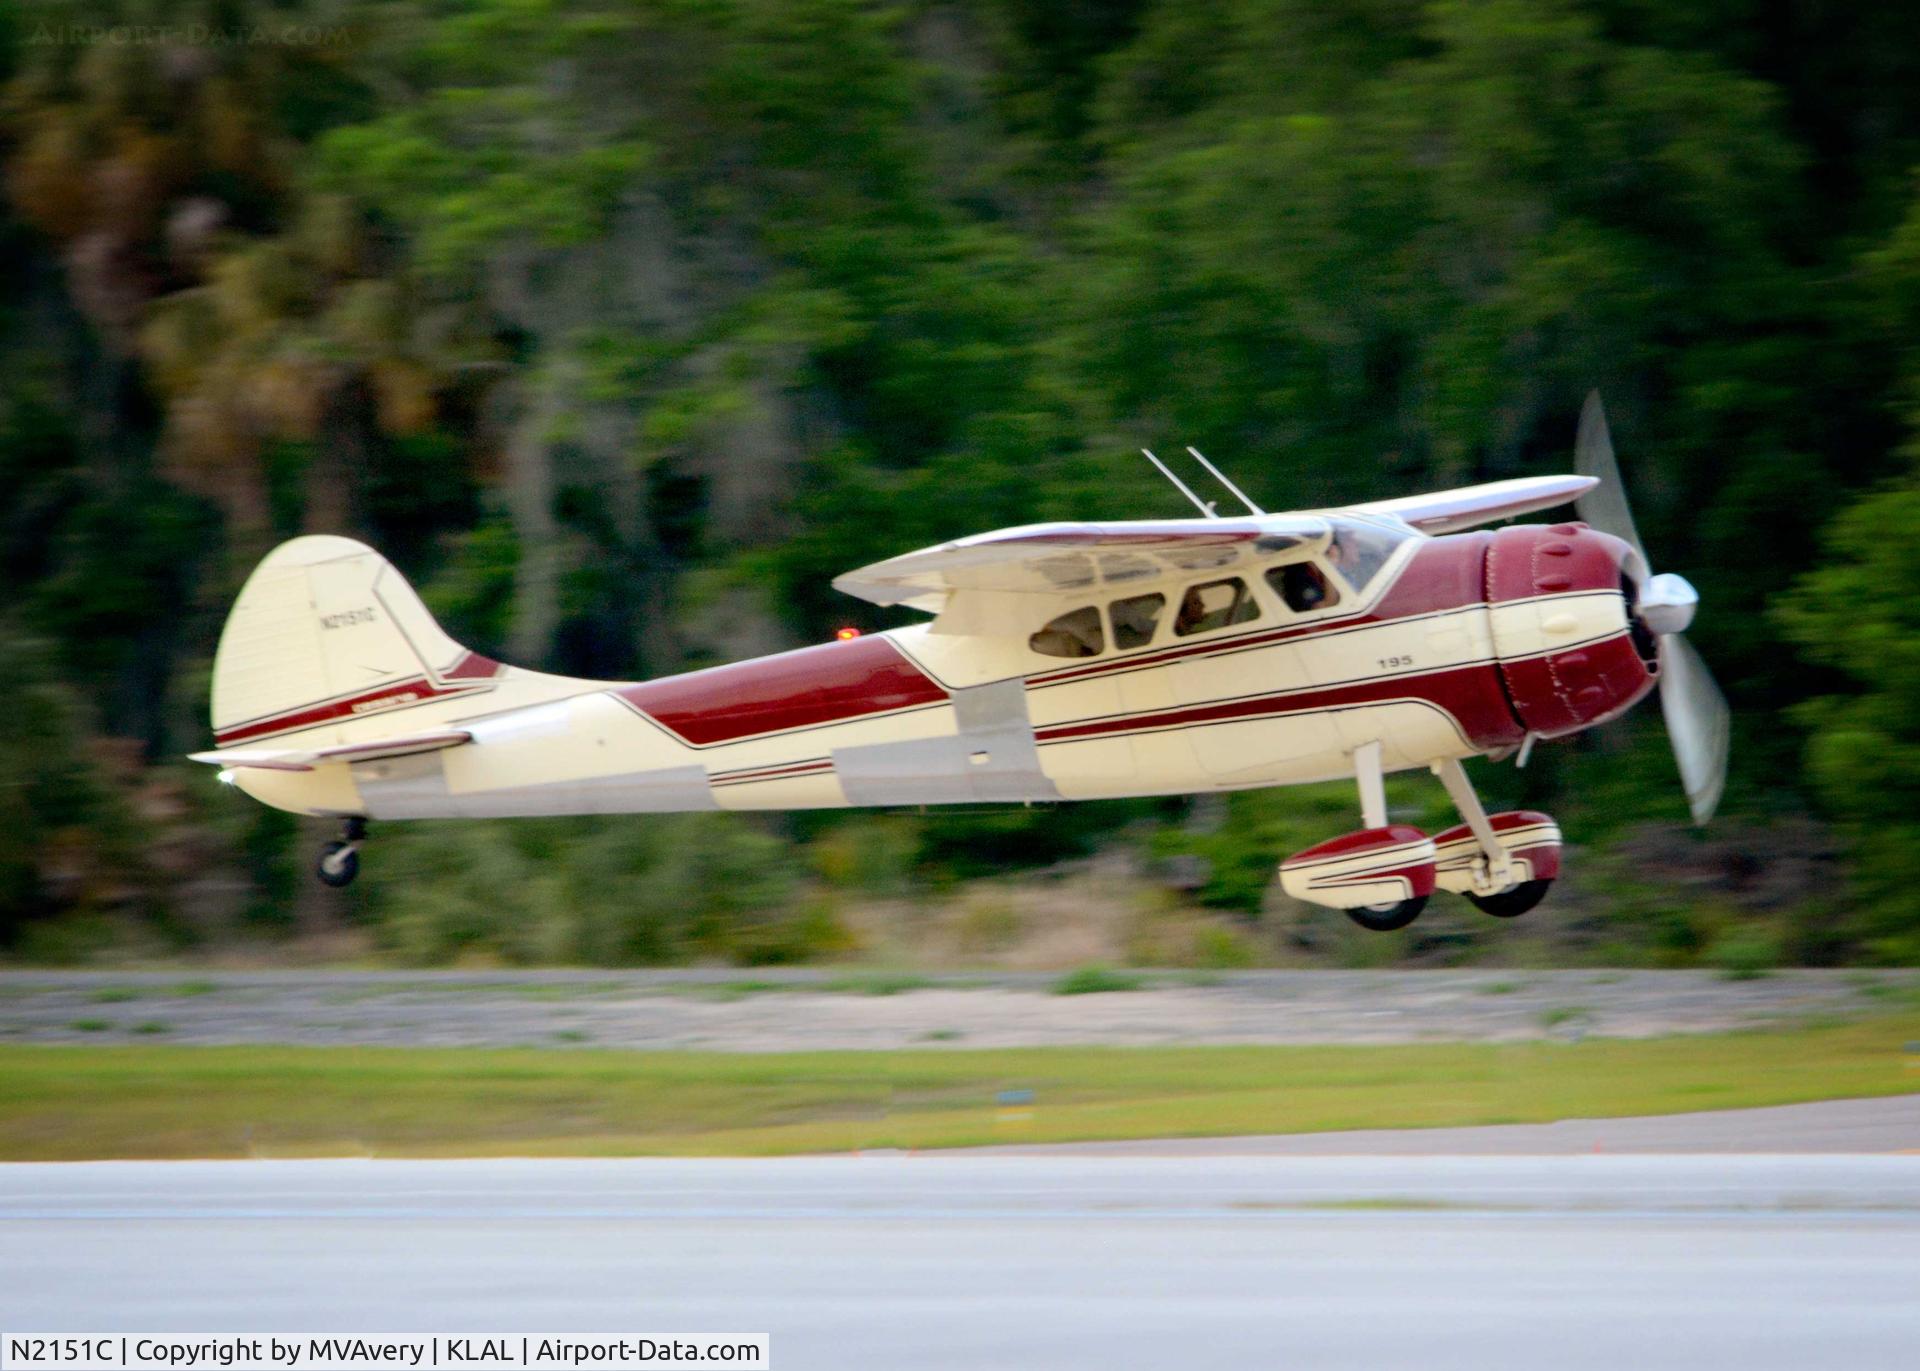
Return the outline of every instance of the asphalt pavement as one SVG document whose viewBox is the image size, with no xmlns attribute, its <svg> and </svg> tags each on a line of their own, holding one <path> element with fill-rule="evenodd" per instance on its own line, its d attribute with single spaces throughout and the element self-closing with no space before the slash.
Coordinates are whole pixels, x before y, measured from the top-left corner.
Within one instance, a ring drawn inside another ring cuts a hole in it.
<svg viewBox="0 0 1920 1371">
<path fill-rule="evenodd" d="M 1910 1367 L 1920 1339 L 1920 1155 L 1266 1156 L 1002 1156 L 938 1153 L 763 1159 L 86 1163 L 0 1166 L 0 1328 L 14 1332 L 585 1333 L 768 1333 L 777 1368 L 1252 1367 Z"/>
</svg>

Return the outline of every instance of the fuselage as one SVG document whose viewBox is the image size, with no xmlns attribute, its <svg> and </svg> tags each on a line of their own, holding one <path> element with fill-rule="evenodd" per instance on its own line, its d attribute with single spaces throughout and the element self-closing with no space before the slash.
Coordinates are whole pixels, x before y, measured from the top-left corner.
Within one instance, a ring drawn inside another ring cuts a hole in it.
<svg viewBox="0 0 1920 1371">
<path fill-rule="evenodd" d="M 959 616 L 637 684 L 576 683 L 526 704 L 508 669 L 471 654 L 412 688 L 369 701 L 346 696 L 317 707 L 358 728 L 406 728 L 408 708 L 429 702 L 471 736 L 470 745 L 298 771 L 245 770 L 234 779 L 253 796 L 288 809 L 384 819 L 1073 800 L 1285 785 L 1351 775 L 1354 749 L 1378 741 L 1387 771 L 1515 750 L 1530 738 L 1556 738 L 1616 717 L 1645 695 L 1655 680 L 1653 642 L 1635 622 L 1625 543 L 1578 525 L 1524 526 L 1430 538 L 1378 521 L 1334 519 L 1331 539 L 1273 557 L 1252 546 L 1211 551 L 1177 576 L 1099 558 L 1024 619 L 1020 596 Z M 309 708 L 289 731 L 268 718 L 220 740 L 249 746 L 319 724 Z"/>
</svg>

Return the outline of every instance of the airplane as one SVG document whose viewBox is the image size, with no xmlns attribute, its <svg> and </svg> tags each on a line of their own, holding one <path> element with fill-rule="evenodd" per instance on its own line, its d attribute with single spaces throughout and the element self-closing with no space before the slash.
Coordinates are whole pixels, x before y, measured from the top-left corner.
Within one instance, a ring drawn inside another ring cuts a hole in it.
<svg viewBox="0 0 1920 1371">
<path fill-rule="evenodd" d="M 1199 510 L 1198 518 L 1026 525 L 962 538 L 851 570 L 832 583 L 850 596 L 931 615 L 913 625 L 638 683 L 577 679 L 506 666 L 455 643 L 381 554 L 344 536 L 302 536 L 271 551 L 246 582 L 221 633 L 211 688 L 215 750 L 192 754 L 256 800 L 296 813 L 341 819 L 340 837 L 322 848 L 316 874 L 333 887 L 353 881 L 370 820 L 1044 802 L 1226 791 L 1352 778 L 1361 827 L 1281 860 L 1282 889 L 1379 932 L 1406 928 L 1441 889 L 1503 919 L 1533 909 L 1561 871 L 1561 830 L 1545 813 L 1486 813 L 1461 764 L 1469 756 L 1525 762 L 1534 745 L 1613 721 L 1657 687 L 1693 818 L 1704 824 L 1719 802 L 1728 758 L 1728 709 L 1703 662 L 1684 639 L 1699 597 L 1681 576 L 1652 574 L 1632 522 L 1597 392 L 1585 401 L 1573 475 L 1532 477 L 1310 512 L 1265 513 L 1196 449 L 1187 450 L 1245 510 L 1223 515 L 1149 451 L 1152 462 Z M 1384 775 L 1431 769 L 1463 821 L 1434 835 L 1388 816 Z M 1582 522 L 1480 526 L 1576 501 Z"/>
</svg>

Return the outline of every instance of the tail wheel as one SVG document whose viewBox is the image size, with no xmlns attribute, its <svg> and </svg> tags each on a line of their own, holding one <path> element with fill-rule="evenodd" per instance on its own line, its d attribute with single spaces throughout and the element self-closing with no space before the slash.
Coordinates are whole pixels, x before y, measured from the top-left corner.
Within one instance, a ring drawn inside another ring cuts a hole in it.
<svg viewBox="0 0 1920 1371">
<path fill-rule="evenodd" d="M 335 841 L 323 845 L 316 867 L 316 873 L 320 881 L 329 886 L 337 888 L 348 886 L 357 877 L 358 863 L 357 844 Z"/>
<path fill-rule="evenodd" d="M 1467 898 L 1484 913 L 1498 918 L 1514 918 L 1526 913 L 1539 904 L 1552 884 L 1552 880 L 1538 879 L 1523 882 L 1512 888 L 1492 895 L 1467 894 Z"/>
<path fill-rule="evenodd" d="M 1344 911 L 1350 919 L 1363 928 L 1377 932 L 1388 932 L 1405 928 L 1417 918 L 1427 904 L 1429 897 L 1423 895 L 1387 905 L 1351 908 Z"/>
</svg>

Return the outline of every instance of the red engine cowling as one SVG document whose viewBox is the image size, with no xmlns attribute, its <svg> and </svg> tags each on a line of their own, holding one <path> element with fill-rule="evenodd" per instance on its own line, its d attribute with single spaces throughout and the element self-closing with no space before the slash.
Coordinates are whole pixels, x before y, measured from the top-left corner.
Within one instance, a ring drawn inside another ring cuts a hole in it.
<svg viewBox="0 0 1920 1371">
<path fill-rule="evenodd" d="M 1625 542 L 1576 523 L 1548 526 L 1518 525 L 1495 532 L 1485 549 L 1484 576 L 1494 643 L 1503 682 L 1515 713 L 1530 733 L 1543 739 L 1564 736 L 1621 715 L 1653 688 L 1657 671 L 1653 640 L 1632 616 L 1637 556 Z"/>
</svg>

